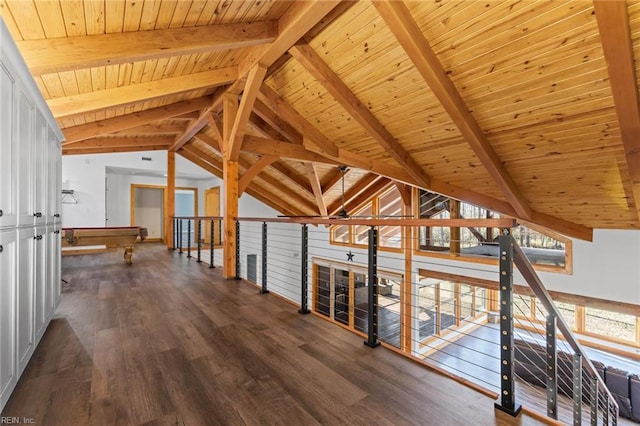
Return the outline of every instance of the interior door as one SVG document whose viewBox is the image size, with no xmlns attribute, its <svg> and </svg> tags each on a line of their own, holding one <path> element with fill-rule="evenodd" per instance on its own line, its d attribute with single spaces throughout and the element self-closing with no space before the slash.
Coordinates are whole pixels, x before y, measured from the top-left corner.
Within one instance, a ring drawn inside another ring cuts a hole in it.
<svg viewBox="0 0 640 426">
<path fill-rule="evenodd" d="M 205 216 L 209 216 L 220 217 L 220 187 L 216 187 L 205 190 Z M 213 231 L 215 245 L 219 245 L 221 243 L 220 236 L 220 227 L 218 221 L 214 221 L 214 227 Z M 206 243 L 210 243 L 211 227 L 211 221 L 206 221 L 204 240 Z"/>
</svg>

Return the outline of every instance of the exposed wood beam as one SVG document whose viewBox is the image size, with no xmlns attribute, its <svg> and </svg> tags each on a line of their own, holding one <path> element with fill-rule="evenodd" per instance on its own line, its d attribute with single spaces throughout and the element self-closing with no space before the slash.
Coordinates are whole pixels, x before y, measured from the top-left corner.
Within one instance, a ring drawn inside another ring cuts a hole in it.
<svg viewBox="0 0 640 426">
<path fill-rule="evenodd" d="M 174 223 L 173 218 L 175 215 L 175 201 L 176 167 L 175 152 L 167 152 L 167 190 L 165 194 L 166 200 L 164 215 L 164 225 L 165 233 L 164 237 L 165 243 L 168 249 L 174 249 Z"/>
<path fill-rule="evenodd" d="M 263 103 L 285 121 L 291 124 L 298 132 L 306 137 L 309 141 L 315 145 L 320 152 L 334 157 L 338 155 L 338 149 L 336 145 L 326 137 L 272 89 L 264 83 L 258 96 L 258 100 Z"/>
<path fill-rule="evenodd" d="M 116 132 L 113 132 L 112 135 L 119 135 L 119 136 L 135 134 L 136 135 L 145 134 L 149 135 L 166 134 L 171 134 L 180 133 L 184 132 L 185 128 L 184 124 L 175 124 L 160 123 L 156 124 L 147 124 Z"/>
<path fill-rule="evenodd" d="M 316 205 L 302 194 L 296 191 L 289 185 L 265 173 L 262 173 L 256 177 L 261 180 L 272 189 L 276 190 L 286 195 L 290 201 L 308 214 L 316 214 Z M 241 157 L 238 162 L 240 166 L 247 170 L 251 168 L 252 164 L 248 161 Z M 312 198 L 313 194 L 309 192 L 309 196 Z M 309 191 L 305 191 L 305 193 Z"/>
<path fill-rule="evenodd" d="M 626 1 L 610 1 L 594 0 L 594 6 L 600 33 L 600 37 L 608 67 L 608 73 L 625 153 L 626 163 L 631 182 L 636 215 L 640 217 L 640 102 L 638 90 L 635 61 Z"/>
<path fill-rule="evenodd" d="M 400 1 L 372 1 L 384 20 L 435 95 L 439 100 L 494 181 L 521 218 L 529 219 L 531 215 L 531 210 L 525 198 L 511 177 L 486 137 L 483 131 L 470 113 L 469 109 L 418 26 L 404 2 Z"/>
<path fill-rule="evenodd" d="M 363 156 L 339 149 L 339 162 L 308 150 L 301 146 L 285 142 L 247 136 L 243 145 L 243 150 L 263 155 L 276 155 L 282 158 L 307 162 L 315 162 L 338 165 L 346 165 L 375 173 L 414 186 L 420 186 L 408 174 L 405 169 L 383 162 L 370 160 Z M 518 217 L 517 213 L 510 203 L 438 180 L 433 178 L 430 190 L 504 214 L 511 217 Z M 540 212 L 532 211 L 532 218 L 530 222 L 558 232 L 567 236 L 589 241 L 593 239 L 593 230 L 588 227 L 557 218 Z"/>
<path fill-rule="evenodd" d="M 234 81 L 238 76 L 236 67 L 220 69 L 136 84 L 129 85 L 100 91 L 90 92 L 58 98 L 54 98 L 46 101 L 56 119 L 68 118 L 79 115 L 102 111 L 112 108 L 130 105 L 160 98 L 164 96 L 174 95 L 194 90 L 219 86 Z"/>
<path fill-rule="evenodd" d="M 223 166 L 221 161 L 218 160 L 212 156 L 209 155 L 205 152 L 190 144 L 182 147 L 178 152 L 183 156 L 185 152 L 189 154 L 193 157 L 189 160 L 200 166 L 206 169 L 212 173 L 216 176 L 222 179 L 223 176 L 222 171 Z M 206 162 L 207 167 L 202 166 Z"/>
<path fill-rule="evenodd" d="M 199 150 L 193 150 L 191 146 L 187 145 L 179 150 L 178 153 L 185 158 L 216 176 L 222 179 L 223 177 L 222 170 L 213 165 L 214 164 L 222 166 L 222 164 L 207 154 Z M 253 197 L 267 205 L 284 214 L 295 215 L 302 215 L 306 214 L 302 210 L 290 205 L 283 200 L 277 197 L 273 197 L 269 192 L 261 189 L 257 189 L 250 187 L 246 188 L 246 192 Z"/>
<path fill-rule="evenodd" d="M 249 47 L 273 42 L 277 35 L 277 21 L 265 21 L 263 22 L 223 24 L 193 27 L 116 33 L 35 40 L 25 40 L 16 42 L 33 76 L 37 75 L 112 65 L 163 58 Z"/>
<path fill-rule="evenodd" d="M 291 143 L 250 136 L 246 136 L 243 146 L 244 150 L 258 154 L 272 154 L 284 158 L 306 162 L 314 162 L 337 165 L 347 165 L 372 172 L 398 180 L 409 183 L 416 184 L 404 169 L 398 166 L 384 162 L 371 160 L 358 154 L 356 154 L 340 149 L 337 159 L 332 158 Z"/>
<path fill-rule="evenodd" d="M 312 189 L 309 183 L 308 179 L 300 174 L 295 170 L 287 165 L 283 162 L 276 162 L 271 165 L 271 168 L 275 170 L 281 174 L 286 177 L 293 183 L 294 183 L 304 191 L 309 194 L 313 195 Z"/>
<path fill-rule="evenodd" d="M 195 111 L 191 112 L 179 115 L 180 116 L 171 117 L 172 120 L 177 120 L 190 121 L 194 120 L 198 118 L 200 114 L 198 111 Z"/>
<path fill-rule="evenodd" d="M 345 207 L 354 199 L 357 197 L 371 185 L 382 177 L 373 173 L 370 173 L 364 176 L 348 189 L 344 192 L 344 203 Z M 335 215 L 342 209 L 343 205 L 343 200 L 341 196 L 340 198 L 335 201 L 328 206 L 328 211 L 331 216 Z"/>
<path fill-rule="evenodd" d="M 430 178 L 421 167 L 401 145 L 362 103 L 347 86 L 310 46 L 306 44 L 298 44 L 289 50 L 293 57 L 304 66 L 307 71 L 340 103 L 351 116 L 362 125 L 365 129 L 391 156 L 400 166 L 406 169 L 419 186 L 426 188 L 430 188 Z"/>
<path fill-rule="evenodd" d="M 168 146 L 166 145 L 147 145 L 143 146 L 133 146 L 111 147 L 100 147 L 76 149 L 64 148 L 62 150 L 62 155 L 78 155 L 85 154 L 83 155 L 93 154 L 116 153 L 137 152 L 144 151 L 167 150 Z"/>
<path fill-rule="evenodd" d="M 157 121 L 170 118 L 204 108 L 212 103 L 212 98 L 207 96 L 138 112 L 103 120 L 93 122 L 63 129 L 63 133 L 66 141 L 63 145 L 67 145 L 90 138 L 125 130 Z"/>
<path fill-rule="evenodd" d="M 63 147 L 68 153 L 78 150 L 89 148 L 111 148 L 116 149 L 122 147 L 138 147 L 141 152 L 145 146 L 161 145 L 166 146 L 170 145 L 173 138 L 172 136 L 137 137 L 135 136 L 119 136 L 117 137 L 103 137 L 87 139 L 72 145 L 64 145 Z"/>
<path fill-rule="evenodd" d="M 381 177 L 383 178 L 378 179 L 364 189 L 361 193 L 354 197 L 347 203 L 346 208 L 347 212 L 351 215 L 355 215 L 354 211 L 358 209 L 370 200 L 374 196 L 378 193 L 387 188 L 391 181 L 387 178 Z"/>
<path fill-rule="evenodd" d="M 411 205 L 411 193 L 412 191 L 411 186 L 408 185 L 400 182 L 395 181 L 394 183 L 399 192 L 403 202 L 404 206 L 406 206 L 410 207 Z"/>
<path fill-rule="evenodd" d="M 274 140 L 246 135 L 243 145 L 243 150 L 262 155 L 275 155 L 281 158 L 303 161 L 304 162 L 316 162 L 330 164 L 340 164 L 338 161 L 330 159 L 319 154 L 308 150 L 302 146 L 283 141 Z"/>
<path fill-rule="evenodd" d="M 217 113 L 210 112 L 206 117 L 209 127 L 214 131 L 215 137 L 217 141 L 218 147 L 219 152 L 222 152 L 222 145 L 223 137 L 221 131 L 222 127 L 222 123 Z"/>
<path fill-rule="evenodd" d="M 279 140 L 286 140 L 287 138 L 271 126 L 266 122 L 259 116 L 255 112 L 250 115 L 249 121 L 254 130 L 262 136 L 268 139 Z M 302 145 L 302 143 L 299 144 Z"/>
<path fill-rule="evenodd" d="M 265 155 L 249 167 L 241 177 L 239 181 L 239 194 L 244 193 L 247 188 L 254 177 L 256 176 L 268 166 L 278 160 L 278 157 L 275 156 Z"/>
<path fill-rule="evenodd" d="M 312 188 L 318 207 L 318 212 L 323 216 L 327 216 L 327 207 L 323 197 L 323 195 L 319 177 L 313 163 L 305 163 L 305 166 L 307 173 L 308 178 Z"/>
<path fill-rule="evenodd" d="M 221 150 L 219 145 L 217 141 L 209 136 L 201 132 L 194 136 L 194 138 L 206 144 L 210 147 L 216 151 L 221 154 Z"/>
<path fill-rule="evenodd" d="M 343 172 L 338 168 L 336 168 L 334 172 L 322 187 L 322 193 L 325 194 L 331 190 L 337 183 L 341 182 L 343 176 Z M 346 169 L 344 172 L 344 176 L 345 176 L 349 173 L 350 169 Z"/>
<path fill-rule="evenodd" d="M 341 2 L 338 0 L 324 0 L 322 1 L 307 1 L 293 2 L 278 22 L 279 34 L 273 42 L 266 46 L 257 47 L 240 65 L 240 75 L 245 75 L 258 63 L 269 66 L 277 61 L 285 52 L 323 19 L 326 15 Z"/>
<path fill-rule="evenodd" d="M 303 137 L 301 133 L 287 122 L 286 118 L 275 112 L 266 105 L 261 100 L 256 100 L 253 109 L 255 114 L 260 117 L 263 121 L 276 130 L 285 138 L 291 142 L 301 145 L 303 144 Z"/>
<path fill-rule="evenodd" d="M 237 113 L 229 137 L 229 158 L 236 162 L 238 159 L 249 118 L 258 92 L 263 80 L 268 67 L 258 63 L 249 71 L 246 83 Z"/>
</svg>

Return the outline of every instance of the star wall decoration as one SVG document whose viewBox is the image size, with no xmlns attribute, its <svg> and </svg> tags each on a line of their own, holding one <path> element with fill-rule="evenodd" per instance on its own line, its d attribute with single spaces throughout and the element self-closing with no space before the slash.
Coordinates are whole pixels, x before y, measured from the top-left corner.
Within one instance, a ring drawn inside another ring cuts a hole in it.
<svg viewBox="0 0 640 426">
<path fill-rule="evenodd" d="M 353 262 L 354 255 L 355 254 L 351 252 L 353 251 L 350 251 L 346 253 L 347 259 L 347 261 L 349 261 Z"/>
</svg>

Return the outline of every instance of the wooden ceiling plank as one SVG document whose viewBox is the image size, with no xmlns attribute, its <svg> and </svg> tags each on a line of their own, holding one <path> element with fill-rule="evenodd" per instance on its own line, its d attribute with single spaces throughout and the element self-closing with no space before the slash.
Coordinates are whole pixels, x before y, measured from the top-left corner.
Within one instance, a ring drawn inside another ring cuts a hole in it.
<svg viewBox="0 0 640 426">
<path fill-rule="evenodd" d="M 531 209 L 520 191 L 492 147 L 481 128 L 471 114 L 464 100 L 447 74 L 435 53 L 421 31 L 404 2 L 372 1 L 382 17 L 437 98 L 455 123 L 477 156 L 498 186 L 517 212 L 519 217 L 529 219 L 531 215 Z"/>
<path fill-rule="evenodd" d="M 156 121 L 170 118 L 190 112 L 199 110 L 211 104 L 212 98 L 208 96 L 194 99 L 147 110 L 113 118 L 62 129 L 66 142 L 63 143 L 64 146 L 89 138 L 129 129 Z"/>
<path fill-rule="evenodd" d="M 250 115 L 253 108 L 253 105 L 267 70 L 267 67 L 259 63 L 249 70 L 241 101 L 236 114 L 229 138 L 229 158 L 233 161 L 237 161 L 240 153 L 243 140 Z"/>
<path fill-rule="evenodd" d="M 306 172 L 318 205 L 318 210 L 321 216 L 327 216 L 327 207 L 324 199 L 319 177 L 318 176 L 316 169 L 313 163 L 305 163 Z"/>
<path fill-rule="evenodd" d="M 635 64 L 629 19 L 626 1 L 611 1 L 593 0 L 604 54 L 608 67 L 609 80 L 613 97 L 620 129 L 635 207 L 631 205 L 631 200 L 629 200 L 630 208 L 635 210 L 636 216 L 640 215 L 640 105 Z"/>
<path fill-rule="evenodd" d="M 362 103 L 338 76 L 308 44 L 296 44 L 289 51 L 292 55 L 345 109 L 350 115 L 364 127 L 367 131 L 393 158 L 401 166 L 418 182 L 419 186 L 426 188 L 430 188 L 430 178 L 413 158 Z"/>
<path fill-rule="evenodd" d="M 89 113 L 103 111 L 107 109 L 120 107 L 157 99 L 163 97 L 200 89 L 218 86 L 232 82 L 237 78 L 237 67 L 230 67 L 220 69 L 136 84 L 124 86 L 98 91 L 51 99 L 46 102 L 57 120 Z"/>
<path fill-rule="evenodd" d="M 278 157 L 269 155 L 264 155 L 256 162 L 248 168 L 239 180 L 239 195 L 245 192 L 245 191 L 254 177 L 258 175 L 265 168 L 273 163 L 278 160 Z"/>
<path fill-rule="evenodd" d="M 315 127 L 272 89 L 265 84 L 263 84 L 258 95 L 258 100 L 267 106 L 285 121 L 289 123 L 301 134 L 307 137 L 309 141 L 313 143 L 321 152 L 333 156 L 338 156 L 338 149 L 336 145 L 326 137 Z"/>
<path fill-rule="evenodd" d="M 223 24 L 197 27 L 166 29 L 146 31 L 130 31 L 117 33 L 18 41 L 18 46 L 33 76 L 38 75 L 150 60 L 155 59 L 242 48 L 270 43 L 277 37 L 277 21 L 265 21 L 263 22 Z"/>
</svg>

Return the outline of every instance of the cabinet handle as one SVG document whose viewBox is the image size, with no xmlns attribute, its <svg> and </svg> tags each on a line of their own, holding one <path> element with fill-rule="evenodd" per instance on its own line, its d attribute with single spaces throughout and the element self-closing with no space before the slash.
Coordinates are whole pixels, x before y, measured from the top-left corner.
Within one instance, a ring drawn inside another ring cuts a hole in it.
<svg viewBox="0 0 640 426">
<path fill-rule="evenodd" d="M 39 218 L 40 218 L 42 217 L 42 213 L 40 212 L 36 212 L 38 213 L 34 213 L 33 216 Z"/>
<path fill-rule="evenodd" d="M 42 235 L 38 235 L 33 238 L 36 240 L 42 240 L 43 236 L 42 238 Z"/>
<path fill-rule="evenodd" d="M 0 217 L 4 216 L 3 215 L 3 211 L 4 210 L 0 209 Z"/>
<path fill-rule="evenodd" d="M 55 216 L 54 217 L 58 218 L 61 216 L 59 215 L 61 214 L 57 213 L 53 215 Z"/>
<path fill-rule="evenodd" d="M 3 251 L 3 247 L 4 246 L 0 245 L 0 253 L 4 252 Z"/>
<path fill-rule="evenodd" d="M 56 230 L 55 229 L 54 234 L 59 234 L 60 232 L 60 230 Z"/>
</svg>

